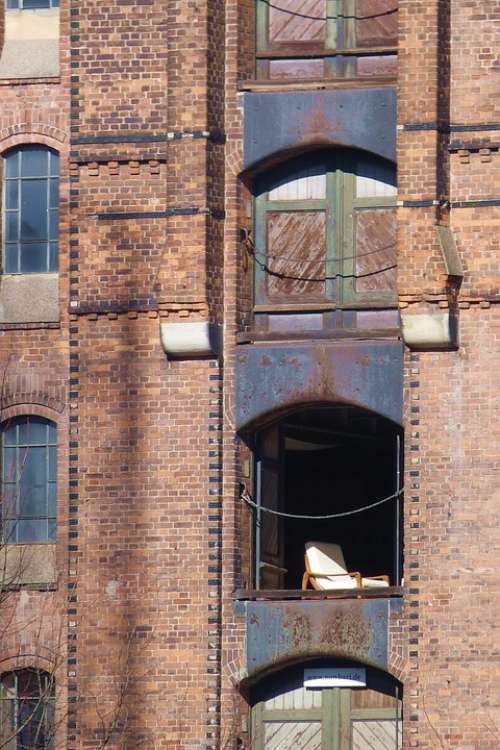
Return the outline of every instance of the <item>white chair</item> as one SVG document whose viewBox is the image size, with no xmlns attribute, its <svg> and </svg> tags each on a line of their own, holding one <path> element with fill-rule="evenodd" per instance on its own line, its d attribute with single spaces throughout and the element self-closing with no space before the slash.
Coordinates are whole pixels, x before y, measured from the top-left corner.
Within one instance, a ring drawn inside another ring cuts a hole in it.
<svg viewBox="0 0 500 750">
<path fill-rule="evenodd" d="M 389 587 L 389 577 L 385 575 L 362 577 L 361 572 L 349 572 L 346 566 L 341 546 L 335 543 L 317 542 L 307 542 L 305 546 L 305 571 L 302 582 L 302 590 L 306 590 L 309 584 L 316 590 L 329 590 L 368 587 Z"/>
</svg>

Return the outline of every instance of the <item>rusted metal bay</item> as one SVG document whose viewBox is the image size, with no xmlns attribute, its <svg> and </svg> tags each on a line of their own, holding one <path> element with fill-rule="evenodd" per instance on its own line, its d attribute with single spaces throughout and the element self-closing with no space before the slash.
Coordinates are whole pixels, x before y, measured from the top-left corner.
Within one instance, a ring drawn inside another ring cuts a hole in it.
<svg viewBox="0 0 500 750">
<path fill-rule="evenodd" d="M 301 661 L 320 658 L 331 659 L 347 659 L 383 669 L 387 669 L 388 657 L 388 633 L 391 608 L 391 601 L 387 599 L 359 600 L 294 601 L 250 601 L 238 603 L 245 608 L 246 626 L 247 659 L 246 670 L 248 679 L 255 679 L 262 674 Z"/>
<path fill-rule="evenodd" d="M 243 345 L 238 348 L 236 367 L 237 380 L 236 403 L 236 429 L 244 434 L 251 431 L 285 410 L 291 410 L 310 404 L 346 403 L 367 409 L 400 424 L 402 417 L 402 401 L 403 351 L 401 341 L 373 341 L 312 342 L 307 343 L 261 344 Z"/>
</svg>

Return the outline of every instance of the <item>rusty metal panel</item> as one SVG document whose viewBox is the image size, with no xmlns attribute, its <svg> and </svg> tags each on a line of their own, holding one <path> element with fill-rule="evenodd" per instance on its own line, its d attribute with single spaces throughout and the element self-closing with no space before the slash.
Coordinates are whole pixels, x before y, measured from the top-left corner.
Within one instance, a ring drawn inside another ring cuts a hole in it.
<svg viewBox="0 0 500 750">
<path fill-rule="evenodd" d="M 315 146 L 337 146 L 358 148 L 391 160 L 396 161 L 396 93 L 392 87 L 327 91 L 259 93 L 249 92 L 244 95 L 244 170 L 252 170 L 279 153 L 293 149 L 302 150 Z"/>
<path fill-rule="evenodd" d="M 335 658 L 350 659 L 387 670 L 388 651 L 389 600 L 380 600 L 302 601 L 285 602 L 255 601 L 246 602 L 246 671 L 249 678 L 274 667 L 310 658 Z"/>
<path fill-rule="evenodd" d="M 287 408 L 299 407 L 307 404 L 344 402 L 365 408 L 400 424 L 402 420 L 402 402 L 403 348 L 401 342 L 375 341 L 344 341 L 340 343 L 310 341 L 305 344 L 262 344 L 244 345 L 238 348 L 236 364 L 237 385 L 236 394 L 236 426 L 238 431 L 250 429 L 260 422 L 271 421 L 273 412 Z"/>
</svg>

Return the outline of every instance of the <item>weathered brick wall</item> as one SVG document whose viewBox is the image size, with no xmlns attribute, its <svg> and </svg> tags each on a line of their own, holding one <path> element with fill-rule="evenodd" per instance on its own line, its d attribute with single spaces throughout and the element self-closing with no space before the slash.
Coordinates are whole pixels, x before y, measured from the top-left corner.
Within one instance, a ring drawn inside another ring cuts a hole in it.
<svg viewBox="0 0 500 750">
<path fill-rule="evenodd" d="M 399 212 L 399 288 L 403 310 L 434 312 L 447 307 L 444 268 L 433 225 L 439 221 L 452 229 L 465 273 L 458 297 L 460 336 L 458 351 L 408 353 L 406 423 L 406 472 L 405 597 L 408 655 L 405 701 L 405 747 L 497 748 L 499 707 L 492 630 L 497 619 L 499 586 L 494 572 L 500 551 L 500 539 L 493 519 L 498 511 L 498 403 L 495 380 L 498 367 L 498 197 L 500 184 L 498 174 L 497 104 L 491 93 L 495 78 L 495 51 L 499 43 L 497 2 L 414 3 L 400 1 L 403 21 L 399 111 L 399 154 L 400 198 L 409 202 Z M 436 201 L 436 205 L 419 205 L 419 201 Z M 427 125 L 412 130 L 408 125 Z"/>
<path fill-rule="evenodd" d="M 219 461 L 219 371 L 214 359 L 168 361 L 160 343 L 160 323 L 222 319 L 222 272 L 223 147 L 221 134 L 223 105 L 223 6 L 219 3 L 170 2 L 81 6 L 75 18 L 79 33 L 73 37 L 74 76 L 72 106 L 72 248 L 76 267 L 72 276 L 72 335 L 75 438 L 72 451 L 77 469 L 78 538 L 72 551 L 80 597 L 74 621 L 79 665 L 73 685 L 79 701 L 70 747 L 122 747 L 193 748 L 216 742 L 218 685 L 220 470 Z"/>
<path fill-rule="evenodd" d="M 2 671 L 30 667 L 55 671 L 57 694 L 56 728 L 58 745 L 65 746 L 69 706 L 67 690 L 67 672 L 72 669 L 71 657 L 67 649 L 67 611 L 74 593 L 68 586 L 68 536 L 70 532 L 68 513 L 68 426 L 69 408 L 67 392 L 68 366 L 68 290 L 69 240 L 68 227 L 69 191 L 68 155 L 69 143 L 69 59 L 69 9 L 63 4 L 61 15 L 60 80 L 2 81 L 0 88 L 0 153 L 4 153 L 13 146 L 32 143 L 43 144 L 57 150 L 61 156 L 59 274 L 60 323 L 46 324 L 3 324 L 0 328 L 0 378 L 1 420 L 6 421 L 20 415 L 38 415 L 56 422 L 58 428 L 57 481 L 58 486 L 56 562 L 55 583 L 51 563 L 47 569 L 51 581 L 46 584 L 30 584 L 0 595 L 0 656 L 2 660 Z M 3 41 L 4 5 L 2 1 L 0 11 L 0 34 Z M 51 553 L 43 558 L 53 560 Z"/>
</svg>

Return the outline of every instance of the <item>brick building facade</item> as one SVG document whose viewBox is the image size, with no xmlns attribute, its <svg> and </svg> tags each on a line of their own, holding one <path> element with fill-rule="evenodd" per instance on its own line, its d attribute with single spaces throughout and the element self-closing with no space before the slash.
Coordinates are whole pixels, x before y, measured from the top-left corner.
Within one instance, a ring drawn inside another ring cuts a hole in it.
<svg viewBox="0 0 500 750">
<path fill-rule="evenodd" d="M 0 141 L 3 187 L 0 316 L 3 541 L 0 607 L 0 748 L 189 750 L 388 749 L 496 750 L 500 743 L 498 625 L 498 349 L 499 104 L 497 78 L 500 11 L 497 0 L 122 0 L 107 5 L 95 0 L 6 0 L 2 8 Z M 321 690 L 304 687 L 305 669 L 315 669 L 327 681 Z M 337 671 L 366 683 L 361 689 L 335 687 Z M 300 590 L 307 550 L 311 575 Z M 35 700 L 44 709 L 21 722 Z"/>
</svg>

